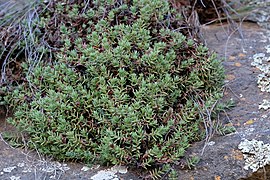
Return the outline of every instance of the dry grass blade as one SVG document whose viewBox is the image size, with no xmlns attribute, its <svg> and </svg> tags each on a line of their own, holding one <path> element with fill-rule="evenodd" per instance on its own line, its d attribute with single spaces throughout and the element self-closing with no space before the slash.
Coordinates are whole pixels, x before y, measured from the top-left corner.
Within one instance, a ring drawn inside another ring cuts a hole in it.
<svg viewBox="0 0 270 180">
<path fill-rule="evenodd" d="M 9 84 L 7 83 L 14 80 L 12 72 L 7 73 L 7 69 L 13 69 L 11 62 L 21 62 L 26 61 L 30 65 L 29 72 L 31 72 L 32 68 L 40 61 L 45 51 L 41 49 L 40 42 L 36 42 L 35 34 L 37 30 L 35 27 L 35 22 L 38 18 L 37 8 L 40 1 L 33 0 L 21 1 L 16 1 L 10 0 L 2 3 L 0 0 L 0 6 L 3 9 L 0 14 L 0 28 L 1 32 L 0 37 L 0 55 L 1 77 L 0 84 Z"/>
</svg>

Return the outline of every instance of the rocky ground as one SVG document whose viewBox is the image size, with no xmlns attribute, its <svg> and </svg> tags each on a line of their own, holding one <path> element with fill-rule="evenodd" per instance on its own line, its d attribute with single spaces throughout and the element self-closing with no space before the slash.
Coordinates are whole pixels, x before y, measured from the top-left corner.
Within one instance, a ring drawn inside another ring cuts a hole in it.
<svg viewBox="0 0 270 180">
<path fill-rule="evenodd" d="M 189 153 L 195 155 L 202 157 L 194 170 L 180 171 L 180 177 L 184 179 L 231 179 L 231 180 L 243 178 L 244 179 L 248 177 L 252 179 L 270 179 L 269 172 L 252 175 L 252 168 L 269 161 L 265 160 L 262 156 L 268 157 L 270 153 L 268 146 L 266 148 L 252 143 L 248 145 L 258 149 L 262 149 L 265 151 L 258 151 L 262 155 L 255 156 L 254 152 L 254 159 L 241 151 L 238 146 L 242 142 L 253 139 L 258 141 L 262 141 L 264 145 L 270 143 L 270 131 L 269 110 L 259 109 L 264 99 L 269 99 L 269 93 L 261 91 L 257 83 L 259 74 L 263 74 L 261 70 L 251 65 L 258 54 L 259 53 L 264 53 L 266 58 L 268 54 L 266 47 L 269 45 L 270 31 L 264 29 L 253 23 L 242 23 L 239 30 L 234 32 L 228 31 L 228 25 L 224 26 L 218 26 L 216 25 L 204 27 L 204 32 L 206 39 L 209 48 L 215 50 L 221 57 L 225 57 L 224 64 L 227 76 L 227 82 L 224 100 L 233 99 L 236 103 L 234 108 L 225 112 L 220 116 L 220 121 L 227 122 L 227 126 L 232 126 L 236 128 L 236 132 L 227 135 L 212 138 L 205 148 L 205 142 L 201 142 L 194 144 Z M 204 147 L 204 154 L 200 155 Z M 250 158 L 248 162 L 246 158 Z"/>
<path fill-rule="evenodd" d="M 228 126 L 236 128 L 236 132 L 223 136 L 216 136 L 210 139 L 207 143 L 205 141 L 196 143 L 188 150 L 187 155 L 200 157 L 200 161 L 195 168 L 182 170 L 181 164 L 177 168 L 179 175 L 179 179 L 188 180 L 204 180 L 213 179 L 217 180 L 254 179 L 270 179 L 270 168 L 266 165 L 270 159 L 270 120 L 270 111 L 266 100 L 270 100 L 268 92 L 262 92 L 263 89 L 267 91 L 268 83 L 268 61 L 270 61 L 270 32 L 265 24 L 269 23 L 269 15 L 261 12 L 263 11 L 254 11 L 255 15 L 248 15 L 247 20 L 259 22 L 260 27 L 255 23 L 246 22 L 235 24 L 233 29 L 229 24 L 204 26 L 202 29 L 208 47 L 218 53 L 220 58 L 224 58 L 224 64 L 226 71 L 226 84 L 224 101 L 232 99 L 235 103 L 235 107 L 221 114 L 219 120 Z M 90 168 L 82 164 L 76 163 L 63 163 L 53 161 L 38 154 L 34 151 L 30 152 L 26 150 L 13 148 L 2 139 L 0 140 L 0 179 L 7 180 L 15 180 L 20 179 L 24 180 L 35 179 L 107 179 L 141 179 L 132 171 L 127 171 L 125 167 L 112 167 L 108 168 L 99 166 L 94 166 Z M 8 126 L 5 121 L 5 117 L 2 112 L 0 119 L 0 132 L 11 131 L 12 127 Z M 262 23 L 255 19 L 262 13 L 265 17 Z M 258 79 L 260 79 L 260 87 L 258 87 Z M 239 27 L 237 31 L 234 27 Z"/>
</svg>

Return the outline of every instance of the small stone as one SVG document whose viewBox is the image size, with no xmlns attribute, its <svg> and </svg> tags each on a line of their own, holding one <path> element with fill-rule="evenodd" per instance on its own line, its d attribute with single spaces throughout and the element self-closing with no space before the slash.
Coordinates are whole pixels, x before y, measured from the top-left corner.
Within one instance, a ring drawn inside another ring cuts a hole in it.
<svg viewBox="0 0 270 180">
<path fill-rule="evenodd" d="M 209 146 L 212 146 L 216 143 L 213 141 L 211 141 L 207 143 Z"/>
<path fill-rule="evenodd" d="M 94 165 L 90 168 L 93 170 L 94 169 L 95 170 L 99 168 L 101 166 L 99 165 Z"/>
<path fill-rule="evenodd" d="M 25 165 L 25 163 L 18 163 L 17 166 L 20 167 L 24 167 Z"/>
<path fill-rule="evenodd" d="M 44 172 L 51 173 L 55 171 L 57 169 L 54 167 L 47 167 L 40 169 Z"/>
<path fill-rule="evenodd" d="M 116 177 L 115 172 L 107 170 L 102 170 L 100 171 L 95 175 L 90 178 L 93 180 L 111 180 L 113 179 L 118 180 L 117 175 Z"/>
<path fill-rule="evenodd" d="M 85 171 L 86 173 L 86 171 L 90 170 L 90 168 L 86 166 L 83 166 L 83 169 L 82 167 L 81 171 Z"/>
<path fill-rule="evenodd" d="M 67 164 L 62 164 L 62 166 L 58 168 L 62 171 L 66 171 L 70 170 L 70 166 L 69 168 Z"/>
<path fill-rule="evenodd" d="M 53 165 L 51 166 L 57 167 L 58 168 L 62 166 L 63 165 L 59 162 L 55 162 L 51 164 Z"/>
<path fill-rule="evenodd" d="M 57 176 L 53 175 L 48 178 L 50 179 L 56 179 L 56 177 Z"/>
<path fill-rule="evenodd" d="M 3 172 L 9 173 L 13 171 L 15 168 L 16 170 L 16 166 L 11 166 L 13 167 L 8 167 L 3 169 Z"/>
<path fill-rule="evenodd" d="M 28 167 L 29 168 L 25 168 L 21 171 L 24 173 L 32 172 L 32 169 Z"/>
<path fill-rule="evenodd" d="M 12 176 L 11 175 L 10 180 L 20 180 L 21 179 L 20 176 Z"/>
<path fill-rule="evenodd" d="M 111 171 L 115 171 L 117 174 L 117 172 L 123 174 L 127 173 L 127 168 L 125 166 L 121 166 L 115 165 L 117 166 L 113 166 L 111 169 Z"/>
<path fill-rule="evenodd" d="M 67 171 L 71 169 L 68 167 L 62 167 L 61 170 L 63 171 Z"/>
</svg>

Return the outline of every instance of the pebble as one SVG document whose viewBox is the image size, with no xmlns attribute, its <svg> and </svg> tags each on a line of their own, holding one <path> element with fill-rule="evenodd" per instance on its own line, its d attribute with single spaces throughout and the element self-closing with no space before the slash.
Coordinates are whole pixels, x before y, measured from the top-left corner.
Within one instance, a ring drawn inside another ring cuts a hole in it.
<svg viewBox="0 0 270 180">
<path fill-rule="evenodd" d="M 12 176 L 11 175 L 10 180 L 20 180 L 21 179 L 20 176 Z"/>
<path fill-rule="evenodd" d="M 90 170 L 90 168 L 86 166 L 85 166 L 80 170 L 82 171 L 86 171 Z"/>
<path fill-rule="evenodd" d="M 18 163 L 17 166 L 20 167 L 24 167 L 25 165 L 25 163 Z"/>
<path fill-rule="evenodd" d="M 117 173 L 112 171 L 106 170 L 102 170 L 100 171 L 95 175 L 90 178 L 93 180 L 118 180 L 120 179 L 116 177 L 118 176 L 114 174 Z"/>
<path fill-rule="evenodd" d="M 3 169 L 3 172 L 9 173 L 13 171 L 13 170 L 17 168 L 16 166 L 11 166 L 13 167 L 8 167 Z"/>
</svg>

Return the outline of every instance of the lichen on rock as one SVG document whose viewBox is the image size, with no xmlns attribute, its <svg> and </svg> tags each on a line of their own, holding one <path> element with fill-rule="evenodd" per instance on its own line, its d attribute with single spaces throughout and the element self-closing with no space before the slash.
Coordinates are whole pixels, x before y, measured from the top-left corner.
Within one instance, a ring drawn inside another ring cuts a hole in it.
<svg viewBox="0 0 270 180">
<path fill-rule="evenodd" d="M 259 109 L 262 109 L 266 110 L 270 108 L 270 102 L 268 100 L 264 99 L 263 98 L 263 102 L 259 105 Z"/>
<path fill-rule="evenodd" d="M 269 60 L 270 62 L 270 56 L 268 56 L 264 53 L 258 53 L 253 55 L 253 63 L 252 61 L 251 65 L 259 69 L 261 72 L 258 76 L 257 82 L 258 86 L 262 92 L 270 92 L 270 77 L 269 79 L 270 73 L 270 65 Z M 269 108 L 264 105 L 268 103 L 265 100 L 259 107 L 259 109 L 267 109 Z M 267 45 L 266 47 L 265 45 L 266 53 L 268 53 L 270 52 L 269 45 Z"/>
<path fill-rule="evenodd" d="M 265 165 L 269 164 L 270 160 L 270 144 L 264 144 L 264 142 L 255 140 L 254 139 L 250 140 L 245 139 L 244 141 L 240 142 L 240 145 L 239 143 L 238 147 L 242 152 L 245 160 L 245 164 L 244 169 L 249 170 L 247 169 L 251 169 L 254 173 L 255 172 L 260 168 L 264 167 Z"/>
</svg>

